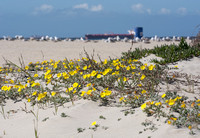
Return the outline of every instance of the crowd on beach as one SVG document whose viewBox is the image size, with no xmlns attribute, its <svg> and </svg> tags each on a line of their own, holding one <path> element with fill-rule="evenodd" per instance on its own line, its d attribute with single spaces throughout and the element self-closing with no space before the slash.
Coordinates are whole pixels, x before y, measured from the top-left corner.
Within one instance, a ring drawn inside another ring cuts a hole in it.
<svg viewBox="0 0 200 138">
<path fill-rule="evenodd" d="M 119 36 L 115 37 L 108 37 L 107 39 L 93 40 L 88 40 L 83 37 L 77 38 L 60 38 L 56 36 L 52 37 L 48 36 L 34 36 L 28 37 L 28 38 L 21 35 L 16 35 L 15 37 L 5 36 L 3 36 L 0 40 L 11 41 L 17 40 L 26 41 L 50 41 L 54 42 L 65 41 L 69 41 L 67 42 L 74 41 L 90 42 L 94 42 L 103 41 L 108 43 L 117 42 L 128 42 L 132 43 L 143 42 L 148 44 L 149 43 L 153 42 L 154 41 L 159 42 L 163 41 L 161 42 L 178 41 L 178 42 L 180 41 L 182 37 L 178 36 L 168 37 L 159 37 L 156 35 L 153 37 L 143 37 L 141 38 L 135 37 L 132 39 L 130 39 L 126 37 L 122 39 Z M 194 37 L 189 37 L 184 37 L 187 41 L 194 39 Z"/>
</svg>

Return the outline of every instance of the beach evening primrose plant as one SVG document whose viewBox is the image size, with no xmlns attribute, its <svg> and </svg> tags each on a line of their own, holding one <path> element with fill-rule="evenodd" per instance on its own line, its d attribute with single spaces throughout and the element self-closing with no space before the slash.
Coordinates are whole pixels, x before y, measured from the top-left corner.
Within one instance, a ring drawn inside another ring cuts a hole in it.
<svg viewBox="0 0 200 138">
<path fill-rule="evenodd" d="M 200 117 L 200 99 L 189 100 L 184 96 L 177 95 L 177 93 L 169 92 L 160 95 L 158 89 L 160 82 L 166 80 L 165 75 L 168 69 L 164 66 L 143 64 L 137 59 L 130 58 L 126 57 L 118 59 L 108 59 L 98 62 L 91 58 L 87 54 L 87 56 L 77 60 L 70 60 L 66 59 L 57 61 L 53 60 L 49 61 L 45 60 L 41 62 L 31 63 L 26 66 L 20 67 L 8 61 L 8 65 L 0 68 L 0 103 L 4 102 L 7 99 L 19 100 L 20 99 L 26 99 L 30 104 L 39 106 L 40 107 L 44 107 L 44 105 L 54 105 L 55 109 L 55 115 L 57 112 L 57 108 L 67 102 L 72 102 L 73 105 L 75 100 L 86 99 L 96 101 L 100 101 L 102 105 L 108 105 L 114 101 L 133 108 L 137 108 L 139 107 L 149 116 L 161 117 L 162 116 L 166 118 L 166 123 L 180 127 L 186 127 L 190 130 L 196 129 L 194 128 L 200 124 L 199 116 Z M 147 55 L 148 50 L 134 52 L 133 56 Z M 97 123 L 91 127 L 96 128 Z M 165 47 L 162 48 L 166 51 Z"/>
</svg>

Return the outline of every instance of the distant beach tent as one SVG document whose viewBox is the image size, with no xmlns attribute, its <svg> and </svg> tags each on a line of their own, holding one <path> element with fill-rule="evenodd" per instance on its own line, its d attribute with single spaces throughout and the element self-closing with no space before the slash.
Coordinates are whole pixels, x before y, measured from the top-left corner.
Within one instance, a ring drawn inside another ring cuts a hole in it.
<svg viewBox="0 0 200 138">
<path fill-rule="evenodd" d="M 143 27 L 136 27 L 135 30 L 135 37 L 137 37 L 141 39 L 143 36 Z"/>
</svg>

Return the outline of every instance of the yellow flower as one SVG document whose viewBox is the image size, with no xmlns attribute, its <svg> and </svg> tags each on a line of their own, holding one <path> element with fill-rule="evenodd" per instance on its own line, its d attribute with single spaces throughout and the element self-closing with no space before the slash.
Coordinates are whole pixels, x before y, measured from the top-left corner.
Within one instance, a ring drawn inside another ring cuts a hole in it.
<svg viewBox="0 0 200 138">
<path fill-rule="evenodd" d="M 91 94 L 92 90 L 88 90 L 86 94 L 89 95 Z"/>
<path fill-rule="evenodd" d="M 47 93 L 48 92 L 46 92 L 38 94 L 38 98 L 37 98 L 39 102 L 42 98 L 46 97 Z"/>
<path fill-rule="evenodd" d="M 143 85 L 141 84 L 136 85 L 140 87 Z"/>
<path fill-rule="evenodd" d="M 176 68 L 178 68 L 178 66 L 173 66 Z"/>
<path fill-rule="evenodd" d="M 169 124 L 171 124 L 171 121 L 169 120 L 166 122 Z"/>
<path fill-rule="evenodd" d="M 69 87 L 66 91 L 67 92 L 69 92 L 73 90 L 73 87 Z"/>
<path fill-rule="evenodd" d="M 78 83 L 76 81 L 73 85 L 74 88 L 78 87 Z"/>
<path fill-rule="evenodd" d="M 37 83 L 33 82 L 32 83 L 31 87 L 34 87 L 36 84 Z"/>
<path fill-rule="evenodd" d="M 135 66 L 131 66 L 132 69 L 136 69 L 136 67 Z"/>
<path fill-rule="evenodd" d="M 52 79 L 47 80 L 47 84 L 48 84 L 52 81 L 51 80 Z"/>
<path fill-rule="evenodd" d="M 37 91 L 36 91 L 32 93 L 32 97 L 33 96 L 37 94 Z"/>
<path fill-rule="evenodd" d="M 86 79 L 87 78 L 87 74 L 86 74 L 82 76 L 84 77 L 82 78 Z"/>
<path fill-rule="evenodd" d="M 130 69 L 129 65 L 126 69 L 126 70 L 130 70 Z"/>
<path fill-rule="evenodd" d="M 89 78 L 92 76 L 90 74 L 86 74 L 88 79 Z"/>
<path fill-rule="evenodd" d="M 101 95 L 100 93 L 101 98 L 103 98 L 107 95 L 106 94 L 105 92 L 101 92 Z"/>
<path fill-rule="evenodd" d="M 57 76 L 59 78 L 63 75 L 60 73 L 58 73 Z"/>
<path fill-rule="evenodd" d="M 194 101 L 191 105 L 192 109 L 194 107 L 195 103 Z"/>
<path fill-rule="evenodd" d="M 156 65 L 151 65 L 147 68 L 149 68 L 149 70 L 153 70 L 155 66 Z"/>
<path fill-rule="evenodd" d="M 72 76 L 76 74 L 76 71 L 71 71 L 68 73 Z"/>
<path fill-rule="evenodd" d="M 20 87 L 19 86 L 18 92 L 21 92 L 22 88 Z"/>
<path fill-rule="evenodd" d="M 146 93 L 146 90 L 144 90 L 141 92 L 142 94 Z"/>
<path fill-rule="evenodd" d="M 107 63 L 107 59 L 105 59 L 103 63 L 105 66 Z"/>
<path fill-rule="evenodd" d="M 84 72 L 80 72 L 80 75 L 84 74 L 82 73 Z"/>
<path fill-rule="evenodd" d="M 120 68 L 120 66 L 116 66 L 116 70 L 119 70 Z"/>
<path fill-rule="evenodd" d="M 68 79 L 69 77 L 69 75 L 65 72 L 62 73 L 62 74 L 64 78 L 64 79 Z"/>
<path fill-rule="evenodd" d="M 35 74 L 34 77 L 38 77 L 38 74 Z"/>
<path fill-rule="evenodd" d="M 46 74 L 44 78 L 47 79 L 51 79 L 52 78 L 52 74 L 47 74 L 47 76 Z"/>
<path fill-rule="evenodd" d="M 27 101 L 30 102 L 31 100 L 29 97 Z"/>
<path fill-rule="evenodd" d="M 44 97 L 47 95 L 47 92 L 45 92 L 43 93 Z"/>
<path fill-rule="evenodd" d="M 54 62 L 54 60 L 52 59 L 50 59 L 50 63 Z"/>
<path fill-rule="evenodd" d="M 7 91 L 7 86 L 2 86 L 1 90 L 6 91 Z"/>
<path fill-rule="evenodd" d="M 147 76 L 143 75 L 141 76 L 141 80 L 142 80 Z"/>
<path fill-rule="evenodd" d="M 57 68 L 57 64 L 56 63 L 52 66 L 56 69 Z"/>
<path fill-rule="evenodd" d="M 124 100 L 124 97 L 121 97 L 119 100 L 120 102 Z"/>
<path fill-rule="evenodd" d="M 139 99 L 140 95 L 135 95 L 134 98 Z"/>
<path fill-rule="evenodd" d="M 162 103 L 160 102 L 154 104 L 157 106 L 162 105 Z"/>
<path fill-rule="evenodd" d="M 172 117 L 169 119 L 176 121 L 178 119 L 176 118 Z"/>
<path fill-rule="evenodd" d="M 124 76 L 123 81 L 126 82 L 127 80 L 126 76 L 125 78 Z"/>
<path fill-rule="evenodd" d="M 97 78 L 101 78 L 101 74 L 99 74 L 98 73 Z"/>
<path fill-rule="evenodd" d="M 41 92 L 38 96 L 37 100 L 38 98 L 38 102 L 39 101 L 42 99 L 43 95 Z"/>
<path fill-rule="evenodd" d="M 143 66 L 140 67 L 141 70 L 144 70 L 145 68 L 144 64 Z"/>
<path fill-rule="evenodd" d="M 93 121 L 95 122 L 92 122 L 91 126 L 92 124 L 92 126 L 96 125 L 96 121 Z"/>
<path fill-rule="evenodd" d="M 146 108 L 146 103 L 145 103 L 141 105 L 141 108 L 142 110 Z"/>
<path fill-rule="evenodd" d="M 13 84 L 14 84 L 14 80 L 10 80 L 10 83 Z"/>
<path fill-rule="evenodd" d="M 93 70 L 91 74 L 92 77 L 96 75 L 97 73 L 97 72 Z"/>
<path fill-rule="evenodd" d="M 90 83 L 86 85 L 87 87 L 91 86 L 91 83 Z"/>
<path fill-rule="evenodd" d="M 56 93 L 57 92 L 52 92 L 51 94 L 53 97 Z"/>
<path fill-rule="evenodd" d="M 27 66 L 26 65 L 25 70 L 28 70 L 30 68 Z"/>
<path fill-rule="evenodd" d="M 46 75 L 50 73 L 51 71 L 52 70 L 47 70 L 45 74 Z"/>
<path fill-rule="evenodd" d="M 189 124 L 188 129 L 190 129 L 191 131 L 192 127 L 191 124 L 190 126 Z"/>
<path fill-rule="evenodd" d="M 175 103 L 176 102 L 172 99 L 170 99 L 168 104 L 170 105 L 174 105 Z"/>
<path fill-rule="evenodd" d="M 181 105 L 182 108 L 186 108 L 186 106 L 184 103 L 182 104 Z"/>
<path fill-rule="evenodd" d="M 86 91 L 82 91 L 81 96 L 85 96 L 83 95 L 87 92 Z"/>
<path fill-rule="evenodd" d="M 102 74 L 105 76 L 108 72 L 109 74 L 110 69 L 106 69 Z"/>
<path fill-rule="evenodd" d="M 196 102 L 200 102 L 200 99 L 199 99 L 197 100 L 196 101 Z"/>
<path fill-rule="evenodd" d="M 115 71 L 115 74 L 118 75 L 119 75 L 119 71 Z"/>
<path fill-rule="evenodd" d="M 84 65 L 83 70 L 87 70 L 87 66 L 85 66 Z"/>
<path fill-rule="evenodd" d="M 73 93 L 74 94 L 78 91 L 74 90 Z"/>
<path fill-rule="evenodd" d="M 164 98 L 166 95 L 167 94 L 164 94 L 160 97 Z"/>
<path fill-rule="evenodd" d="M 111 95 L 112 91 L 108 90 L 108 87 L 105 91 L 104 89 L 106 96 L 107 96 Z"/>
</svg>

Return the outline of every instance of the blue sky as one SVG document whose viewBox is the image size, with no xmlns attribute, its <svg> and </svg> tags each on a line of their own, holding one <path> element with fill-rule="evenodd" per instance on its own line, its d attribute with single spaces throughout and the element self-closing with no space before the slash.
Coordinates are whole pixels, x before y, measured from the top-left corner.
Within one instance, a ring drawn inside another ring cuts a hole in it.
<svg viewBox="0 0 200 138">
<path fill-rule="evenodd" d="M 188 36 L 195 35 L 199 30 L 194 28 L 200 24 L 200 0 L 0 0 L 0 38 L 4 35 L 7 36 L 23 35 L 28 37 L 34 35 L 45 35 L 63 37 L 78 37 L 83 36 L 88 33 L 128 33 L 127 30 L 135 29 L 133 27 L 143 27 L 144 31 L 144 36 L 152 36 L 156 35 L 161 36 Z"/>
</svg>

